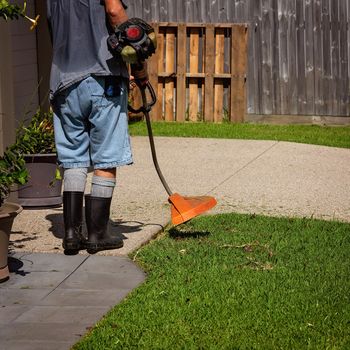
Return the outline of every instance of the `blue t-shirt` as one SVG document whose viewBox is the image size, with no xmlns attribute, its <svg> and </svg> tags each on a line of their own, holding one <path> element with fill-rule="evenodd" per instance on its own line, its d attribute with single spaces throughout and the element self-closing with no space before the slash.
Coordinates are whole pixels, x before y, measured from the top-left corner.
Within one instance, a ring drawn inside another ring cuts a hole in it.
<svg viewBox="0 0 350 350">
<path fill-rule="evenodd" d="M 51 69 L 50 86 L 50 98 L 53 99 L 56 94 L 75 83 L 82 80 L 91 75 L 104 76 L 113 75 L 128 78 L 128 71 L 126 65 L 112 56 L 107 47 L 107 39 L 110 33 L 105 11 L 104 1 L 96 0 L 47 0 L 47 15 L 52 38 L 53 50 L 53 56 Z"/>
</svg>

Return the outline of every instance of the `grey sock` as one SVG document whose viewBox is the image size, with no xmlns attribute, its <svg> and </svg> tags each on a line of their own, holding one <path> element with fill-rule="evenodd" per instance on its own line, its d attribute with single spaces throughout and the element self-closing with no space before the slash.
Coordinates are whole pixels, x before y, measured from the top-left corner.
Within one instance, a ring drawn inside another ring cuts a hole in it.
<svg viewBox="0 0 350 350">
<path fill-rule="evenodd" d="M 91 196 L 96 197 L 111 198 L 113 194 L 114 188 L 116 184 L 116 182 L 115 178 L 108 178 L 100 176 L 94 175 L 93 174 L 91 192 Z"/>
<path fill-rule="evenodd" d="M 85 190 L 87 174 L 88 169 L 86 168 L 72 168 L 68 169 L 64 169 L 64 191 L 75 192 L 84 192 Z"/>
</svg>

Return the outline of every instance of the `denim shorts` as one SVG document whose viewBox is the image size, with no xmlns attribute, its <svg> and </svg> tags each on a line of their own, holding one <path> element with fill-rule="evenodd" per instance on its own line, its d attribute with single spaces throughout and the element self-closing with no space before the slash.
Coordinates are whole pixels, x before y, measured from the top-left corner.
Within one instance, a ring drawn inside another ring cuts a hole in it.
<svg viewBox="0 0 350 350">
<path fill-rule="evenodd" d="M 127 112 L 128 96 L 128 83 L 125 78 L 113 77 L 116 81 L 114 93 L 106 93 L 106 82 L 112 78 L 91 76 L 59 92 L 52 102 L 54 117 L 55 140 L 59 165 L 65 168 L 92 167 L 96 169 L 102 169 L 113 168 L 132 163 L 132 158 L 128 128 L 128 116 Z"/>
</svg>

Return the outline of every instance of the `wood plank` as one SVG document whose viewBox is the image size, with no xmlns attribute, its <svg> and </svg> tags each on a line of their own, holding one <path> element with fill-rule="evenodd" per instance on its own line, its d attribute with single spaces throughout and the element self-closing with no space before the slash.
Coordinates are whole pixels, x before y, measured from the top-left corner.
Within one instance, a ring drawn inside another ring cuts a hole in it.
<svg viewBox="0 0 350 350">
<path fill-rule="evenodd" d="M 185 45 L 187 37 L 185 24 L 178 25 L 177 46 L 182 48 L 177 50 L 177 72 L 176 95 L 176 121 L 182 122 L 185 121 L 186 109 L 186 60 L 187 54 L 186 49 L 186 45 Z"/>
<path fill-rule="evenodd" d="M 186 77 L 189 78 L 197 78 L 195 79 L 205 78 L 205 73 L 186 73 Z"/>
<path fill-rule="evenodd" d="M 159 52 L 157 49 L 155 53 L 147 60 L 149 79 L 151 84 L 153 88 L 157 91 L 158 85 L 158 70 Z M 161 113 L 157 113 L 159 112 L 155 106 L 151 111 L 150 116 L 152 120 L 161 120 Z M 158 24 L 154 24 L 152 25 L 155 31 L 155 33 L 158 37 L 159 29 Z"/>
<path fill-rule="evenodd" d="M 166 31 L 166 48 L 165 67 L 167 74 L 175 71 L 175 28 L 168 28 Z M 166 78 L 165 81 L 165 121 L 174 121 L 174 78 Z"/>
<path fill-rule="evenodd" d="M 167 20 L 169 16 L 168 11 L 168 7 L 169 3 L 168 0 L 162 0 L 156 1 L 152 0 L 152 1 L 155 5 L 155 7 L 157 7 L 158 16 L 154 15 L 154 18 L 158 20 L 159 21 L 167 21 Z M 175 22 L 175 19 L 174 20 Z"/>
<path fill-rule="evenodd" d="M 338 0 L 333 0 L 330 2 L 331 8 L 331 51 L 332 73 L 332 88 L 331 93 L 332 105 L 332 109 L 331 111 L 332 115 L 339 115 L 339 102 L 341 93 L 340 90 L 340 80 L 341 78 L 339 73 L 340 64 L 340 60 L 339 62 L 340 57 L 339 46 L 340 46 L 339 39 L 339 20 L 338 16 L 339 10 L 339 4 Z"/>
<path fill-rule="evenodd" d="M 297 36 L 297 40 L 296 51 L 298 62 L 297 80 L 298 102 L 298 114 L 306 114 L 307 112 L 306 106 L 307 102 L 306 85 L 306 68 L 305 45 L 305 27 L 304 6 L 304 2 L 300 1 L 296 3 L 296 16 Z"/>
<path fill-rule="evenodd" d="M 152 21 L 153 20 L 152 16 L 152 12 L 151 7 L 152 1 L 142 1 L 142 16 L 140 16 L 142 19 L 148 22 Z"/>
<path fill-rule="evenodd" d="M 254 60 L 251 65 L 249 69 L 250 75 L 255 74 L 251 83 L 248 87 L 249 94 L 254 94 L 254 99 L 253 97 L 254 104 L 249 111 L 249 113 L 259 114 L 262 113 L 262 93 L 263 89 L 262 78 L 262 71 L 263 73 L 262 64 L 263 61 L 262 56 L 262 30 L 261 26 L 262 20 L 261 5 L 261 1 L 256 2 L 252 12 L 254 27 L 253 29 L 251 25 L 249 36 L 250 35 L 251 40 L 253 40 L 253 52 Z"/>
<path fill-rule="evenodd" d="M 214 34 L 214 24 L 208 24 L 206 28 L 205 35 L 205 75 L 206 73 L 205 81 L 204 104 L 204 121 L 208 122 L 213 121 L 214 117 L 213 112 L 213 101 L 214 95 L 213 97 L 214 80 L 215 60 L 214 47 L 215 49 Z"/>
<path fill-rule="evenodd" d="M 133 14 L 133 16 L 141 18 L 143 18 L 143 0 L 135 0 L 133 1 L 128 3 L 128 12 L 134 13 Z"/>
<path fill-rule="evenodd" d="M 279 36 L 279 65 L 280 77 L 279 81 L 280 91 L 280 101 L 279 114 L 287 114 L 289 109 L 290 96 L 289 93 L 289 84 L 290 78 L 289 73 L 288 50 L 289 47 L 288 42 L 288 35 L 289 37 L 288 29 L 289 9 L 287 4 L 291 2 L 287 0 L 281 0 L 278 5 L 279 5 L 278 10 L 280 14 L 278 34 Z"/>
<path fill-rule="evenodd" d="M 281 77 L 279 63 L 279 58 L 280 52 L 279 54 L 280 45 L 278 27 L 279 29 L 279 12 L 278 3 L 282 0 L 271 0 L 271 19 L 272 23 L 271 38 L 271 49 L 272 53 L 271 54 L 272 60 L 271 64 L 272 82 L 272 97 L 271 95 L 272 103 L 272 107 L 273 113 L 280 114 L 281 112 L 281 96 L 280 83 Z"/>
<path fill-rule="evenodd" d="M 218 22 L 223 23 L 230 22 L 229 17 L 228 5 L 228 1 L 226 0 L 220 0 L 218 1 L 219 13 L 219 18 L 215 21 Z"/>
<path fill-rule="evenodd" d="M 231 99 L 230 118 L 231 122 L 243 122 L 246 111 L 246 81 L 247 59 L 247 26 L 243 25 L 232 25 L 232 52 L 231 57 L 232 61 L 231 66 L 232 77 L 231 84 Z"/>
<path fill-rule="evenodd" d="M 315 111 L 315 87 L 314 56 L 314 34 L 313 11 L 313 2 L 307 2 L 306 0 L 305 5 L 305 63 L 306 95 L 306 114 L 310 115 L 314 115 Z"/>
<path fill-rule="evenodd" d="M 187 73 L 184 75 L 188 78 L 194 78 L 198 79 L 205 78 L 205 73 Z M 226 79 L 230 79 L 231 78 L 231 74 L 229 73 L 215 73 L 213 74 L 214 78 Z M 171 77 L 176 78 L 178 74 L 174 73 L 170 73 L 162 72 L 163 73 L 158 73 L 158 77 L 165 78 L 167 78 Z"/>
<path fill-rule="evenodd" d="M 348 0 L 347 3 L 347 38 L 348 64 L 348 71 L 349 81 L 350 79 L 350 0 Z M 349 82 L 347 89 L 347 98 L 350 99 L 350 84 Z M 350 115 L 350 102 L 348 105 L 348 113 L 345 115 Z"/>
<path fill-rule="evenodd" d="M 322 85 L 323 96 L 324 106 L 323 110 L 321 111 L 321 115 L 331 115 L 332 111 L 331 87 L 332 79 L 331 56 L 331 35 L 330 16 L 330 12 L 329 1 L 325 0 L 322 0 L 322 11 L 321 15 L 322 23 L 322 30 L 323 34 L 322 41 L 322 51 L 323 63 L 322 70 L 323 74 Z"/>
<path fill-rule="evenodd" d="M 212 24 L 216 27 L 214 28 L 230 28 L 232 24 L 230 23 L 219 23 L 216 21 L 214 21 L 210 23 L 200 22 L 194 22 L 186 23 L 187 25 L 187 27 L 193 28 L 197 27 L 198 28 L 206 28 L 208 24 Z M 179 23 L 170 21 L 168 22 L 159 22 L 159 26 L 164 27 L 168 27 L 166 28 L 173 27 L 177 27 Z M 246 23 L 243 21 L 238 21 L 234 24 L 241 24 L 245 25 Z"/>
<path fill-rule="evenodd" d="M 288 52 L 289 74 L 290 78 L 289 89 L 289 100 L 290 100 L 288 109 L 287 113 L 292 114 L 298 114 L 298 104 L 297 81 L 297 70 L 298 62 L 296 53 L 297 39 L 297 32 L 296 27 L 297 29 L 296 16 L 296 4 L 293 0 L 293 2 L 289 3 L 289 7 L 290 15 L 288 22 L 288 29 L 289 33 L 288 34 L 289 38 L 288 47 Z"/>
<path fill-rule="evenodd" d="M 158 78 L 157 85 L 155 85 L 156 89 L 157 97 L 157 102 L 153 109 L 153 116 L 158 120 L 164 120 L 163 95 L 164 80 L 159 79 L 160 74 L 164 72 L 165 67 L 164 62 L 165 38 L 165 34 L 164 29 L 159 27 L 158 25 L 157 44 L 157 56 L 158 62 L 157 66 Z"/>
<path fill-rule="evenodd" d="M 199 66 L 199 35 L 200 33 L 199 28 L 190 28 L 190 47 L 189 66 L 191 74 L 198 74 Z M 190 78 L 189 81 L 189 120 L 195 123 L 198 119 L 199 107 L 198 84 L 198 80 L 194 78 Z"/>
<path fill-rule="evenodd" d="M 262 19 L 261 23 L 262 43 L 262 104 L 262 114 L 272 114 L 273 105 L 272 96 L 273 92 L 272 79 L 272 54 L 271 31 L 274 30 L 272 27 L 271 9 L 270 4 L 270 0 L 262 0 Z"/>
<path fill-rule="evenodd" d="M 321 115 L 324 109 L 323 88 L 323 57 L 322 34 L 322 17 L 321 15 L 322 11 L 321 2 L 314 2 L 314 8 L 313 12 L 314 14 L 313 18 L 314 26 L 314 43 L 313 47 L 314 53 L 314 74 L 315 84 L 314 82 L 315 89 L 314 93 L 315 107 L 315 115 Z"/>
<path fill-rule="evenodd" d="M 254 9 L 258 3 L 250 2 L 248 6 L 245 5 L 247 13 L 246 18 L 249 18 L 249 27 L 248 34 L 249 32 L 248 45 L 248 51 L 250 54 L 248 55 L 247 70 L 247 113 L 254 113 L 255 106 L 256 102 L 256 91 L 257 79 L 256 79 L 254 66 L 256 60 L 254 48 L 256 37 L 256 24 L 257 26 L 256 20 L 254 17 Z M 230 21 L 233 22 L 233 21 L 230 17 Z"/>
<path fill-rule="evenodd" d="M 339 71 L 340 79 L 339 86 L 340 90 L 339 99 L 339 115 L 350 115 L 350 91 L 349 84 L 350 86 L 349 76 L 350 76 L 348 68 L 349 63 L 349 59 L 347 47 L 347 44 L 350 39 L 347 34 L 347 19 L 348 21 L 347 12 L 347 3 L 344 1 L 340 1 L 339 3 L 340 39 L 340 73 Z"/>
<path fill-rule="evenodd" d="M 218 4 L 218 0 L 212 0 L 209 5 L 209 8 L 210 22 L 212 22 L 212 23 L 216 21 L 218 22 L 219 14 Z"/>
<path fill-rule="evenodd" d="M 220 28 L 216 29 L 215 36 L 215 73 L 224 73 L 225 46 L 225 33 L 224 29 Z M 222 122 L 223 114 L 223 110 L 224 100 L 223 102 L 224 94 L 224 81 L 221 79 L 215 79 L 214 86 L 214 122 Z"/>
</svg>

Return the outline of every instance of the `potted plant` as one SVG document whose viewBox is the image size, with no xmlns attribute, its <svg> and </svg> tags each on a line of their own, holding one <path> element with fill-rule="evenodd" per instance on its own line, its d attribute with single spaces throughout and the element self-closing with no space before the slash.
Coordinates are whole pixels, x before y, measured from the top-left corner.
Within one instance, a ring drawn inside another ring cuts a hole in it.
<svg viewBox="0 0 350 350">
<path fill-rule="evenodd" d="M 23 5 L 23 9 L 16 4 L 9 4 L 8 0 L 0 0 L 0 18 L 2 18 L 6 20 L 11 19 L 9 20 L 19 19 L 19 17 L 22 17 L 30 21 L 32 24 L 30 28 L 32 30 L 37 26 L 38 20 L 40 16 L 38 14 L 35 19 L 33 19 L 29 17 L 25 14 L 26 10 L 26 1 L 24 1 Z"/>
<path fill-rule="evenodd" d="M 62 180 L 60 171 L 57 165 L 57 156 L 55 146 L 53 123 L 53 116 L 52 112 L 43 112 L 40 108 L 27 124 L 24 121 L 17 130 L 16 137 L 16 148 L 24 157 L 29 175 L 29 179 L 27 183 L 19 187 L 18 196 L 19 203 L 24 207 L 40 207 L 57 206 L 62 204 L 61 187 L 62 189 Z"/>
<path fill-rule="evenodd" d="M 8 196 L 13 185 L 22 185 L 27 181 L 28 175 L 25 165 L 24 157 L 20 153 L 13 145 L 5 150 L 4 154 L 0 158 L 0 283 L 1 283 L 9 279 L 9 272 L 7 263 L 8 255 L 9 238 L 13 222 L 16 216 L 22 211 L 22 207 L 18 204 L 5 201 Z"/>
</svg>

